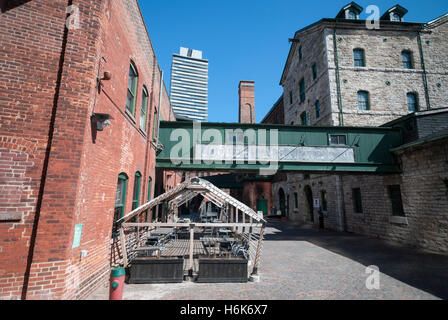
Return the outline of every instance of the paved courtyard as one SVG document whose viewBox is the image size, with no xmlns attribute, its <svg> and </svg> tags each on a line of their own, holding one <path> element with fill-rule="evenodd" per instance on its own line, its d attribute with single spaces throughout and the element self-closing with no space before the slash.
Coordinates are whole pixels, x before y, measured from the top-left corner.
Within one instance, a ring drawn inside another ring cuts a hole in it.
<svg viewBox="0 0 448 320">
<path fill-rule="evenodd" d="M 448 256 L 421 252 L 366 237 L 344 233 L 320 231 L 291 222 L 269 221 L 265 239 L 260 271 L 261 281 L 256 283 L 252 282 L 245 284 L 202 284 L 187 282 L 180 284 L 126 285 L 124 289 L 124 299 L 139 300 L 201 300 L 205 299 L 220 300 L 271 300 L 284 299 L 288 300 L 305 299 L 448 299 Z M 369 276 L 365 267 L 374 265 L 380 269 L 380 289 L 367 290 L 366 281 Z M 105 285 L 87 298 L 92 300 L 101 299 L 108 299 L 108 289 Z"/>
</svg>

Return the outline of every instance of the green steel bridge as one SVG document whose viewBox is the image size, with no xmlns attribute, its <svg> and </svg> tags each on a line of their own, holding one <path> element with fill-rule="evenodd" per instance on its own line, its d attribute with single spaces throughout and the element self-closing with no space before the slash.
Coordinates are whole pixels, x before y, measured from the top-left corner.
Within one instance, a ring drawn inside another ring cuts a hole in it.
<svg viewBox="0 0 448 320">
<path fill-rule="evenodd" d="M 340 173 L 344 172 L 375 173 L 400 173 L 400 167 L 391 150 L 403 144 L 402 133 L 399 128 L 377 127 L 315 127 L 311 126 L 223 123 L 163 122 L 160 123 L 158 144 L 159 148 L 155 166 L 161 170 L 243 172 L 270 171 L 272 167 L 277 172 L 329 172 Z"/>
</svg>

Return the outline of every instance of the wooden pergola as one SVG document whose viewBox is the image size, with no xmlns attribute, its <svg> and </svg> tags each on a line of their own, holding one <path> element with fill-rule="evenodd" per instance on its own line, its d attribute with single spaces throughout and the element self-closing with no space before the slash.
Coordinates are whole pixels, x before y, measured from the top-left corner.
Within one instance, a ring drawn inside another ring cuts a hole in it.
<svg viewBox="0 0 448 320">
<path fill-rule="evenodd" d="M 124 267 L 129 265 L 128 254 L 140 245 L 142 239 L 158 228 L 188 228 L 190 233 L 189 240 L 189 270 L 193 272 L 194 250 L 194 242 L 195 228 L 225 228 L 231 231 L 233 236 L 248 244 L 249 268 L 249 274 L 257 276 L 262 249 L 263 237 L 266 223 L 261 212 L 256 212 L 250 208 L 207 181 L 196 177 L 186 181 L 174 188 L 132 211 L 117 221 L 119 228 Z M 211 202 L 220 209 L 219 219 L 214 222 L 184 222 L 178 218 L 178 208 L 199 195 L 204 197 L 203 203 Z M 157 218 L 152 222 L 152 215 L 146 215 L 146 219 L 142 216 L 152 210 Z"/>
</svg>

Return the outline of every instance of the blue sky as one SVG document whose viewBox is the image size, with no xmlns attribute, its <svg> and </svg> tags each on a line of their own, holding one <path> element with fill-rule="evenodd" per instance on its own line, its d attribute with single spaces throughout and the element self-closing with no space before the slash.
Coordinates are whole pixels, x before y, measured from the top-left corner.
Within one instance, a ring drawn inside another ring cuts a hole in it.
<svg viewBox="0 0 448 320">
<path fill-rule="evenodd" d="M 140 4 L 158 60 L 165 74 L 165 81 L 169 91 L 172 54 L 178 53 L 181 46 L 203 51 L 204 58 L 209 60 L 209 122 L 238 122 L 238 85 L 240 80 L 255 80 L 256 120 L 260 122 L 283 92 L 279 82 L 290 46 L 287 39 L 292 37 L 296 31 L 323 18 L 334 18 L 341 8 L 351 0 L 327 0 L 315 1 L 293 0 L 139 0 Z M 404 18 L 409 22 L 427 22 L 448 12 L 448 2 L 444 0 L 367 0 L 355 1 L 365 8 L 370 5 L 377 5 L 382 13 L 394 5 L 398 3 L 410 11 Z M 366 19 L 367 15 L 364 10 L 360 19 Z"/>
</svg>

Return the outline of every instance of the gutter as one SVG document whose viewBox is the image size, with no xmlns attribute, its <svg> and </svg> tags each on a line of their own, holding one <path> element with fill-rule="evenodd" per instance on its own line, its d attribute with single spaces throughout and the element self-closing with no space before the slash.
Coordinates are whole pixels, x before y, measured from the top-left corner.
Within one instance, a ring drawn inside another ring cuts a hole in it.
<svg viewBox="0 0 448 320">
<path fill-rule="evenodd" d="M 335 22 L 334 33 L 333 37 L 334 47 L 334 55 L 336 67 L 336 74 L 337 90 L 337 94 L 338 104 L 339 114 L 340 126 L 344 126 L 343 109 L 343 107 L 341 95 L 340 74 L 339 63 L 338 53 L 337 38 L 336 40 L 337 34 L 336 30 L 338 21 L 336 18 Z"/>
<path fill-rule="evenodd" d="M 421 59 L 421 63 L 423 71 L 423 80 L 424 84 L 425 96 L 427 106 L 427 110 L 430 110 L 431 108 L 430 99 L 428 90 L 427 71 L 426 71 L 424 55 L 421 38 L 421 32 L 419 31 L 417 31 L 418 38 L 418 42 Z"/>
</svg>

